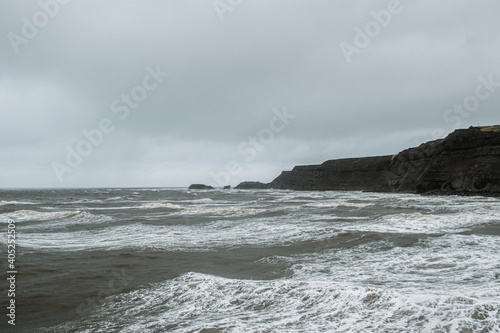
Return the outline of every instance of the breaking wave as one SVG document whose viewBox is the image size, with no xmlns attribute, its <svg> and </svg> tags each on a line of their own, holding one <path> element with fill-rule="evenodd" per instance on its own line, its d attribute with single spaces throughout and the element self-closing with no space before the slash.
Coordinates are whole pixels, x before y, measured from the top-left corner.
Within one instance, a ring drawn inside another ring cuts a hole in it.
<svg viewBox="0 0 500 333">
<path fill-rule="evenodd" d="M 90 321 L 66 324 L 58 327 L 60 331 L 99 332 L 113 331 L 130 332 L 157 332 L 164 331 L 181 333 L 194 332 L 349 332 L 401 332 L 403 328 L 407 332 L 480 332 L 493 332 L 497 330 L 500 317 L 500 303 L 481 301 L 470 295 L 451 294 L 447 295 L 401 293 L 387 289 L 345 285 L 336 282 L 283 280 L 267 281 L 233 280 L 197 273 L 187 273 L 175 279 L 131 292 L 107 298 L 105 303 L 92 317 Z"/>
</svg>

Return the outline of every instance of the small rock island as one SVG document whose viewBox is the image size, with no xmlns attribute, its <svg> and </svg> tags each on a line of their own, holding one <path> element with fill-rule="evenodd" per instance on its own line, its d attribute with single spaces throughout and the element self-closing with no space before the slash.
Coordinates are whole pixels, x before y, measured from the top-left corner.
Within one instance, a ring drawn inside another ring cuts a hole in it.
<svg viewBox="0 0 500 333">
<path fill-rule="evenodd" d="M 269 184 L 259 182 L 255 181 L 247 181 L 239 184 L 234 188 L 237 189 L 266 189 L 271 188 L 271 185 Z"/>
<path fill-rule="evenodd" d="M 193 190 L 211 190 L 215 188 L 213 187 L 208 185 L 202 184 L 191 184 L 188 189 Z"/>
</svg>

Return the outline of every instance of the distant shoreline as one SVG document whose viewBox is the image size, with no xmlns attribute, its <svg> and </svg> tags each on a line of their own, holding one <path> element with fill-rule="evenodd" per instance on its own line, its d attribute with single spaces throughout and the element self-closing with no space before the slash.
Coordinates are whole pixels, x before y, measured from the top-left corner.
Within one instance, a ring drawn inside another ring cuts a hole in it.
<svg viewBox="0 0 500 333">
<path fill-rule="evenodd" d="M 425 143 L 417 147 L 407 149 L 395 155 L 330 160 L 318 165 L 295 166 L 291 171 L 284 171 L 270 183 L 252 182 L 242 182 L 235 189 L 260 189 L 313 190 L 321 191 L 334 190 L 376 192 L 410 193 L 432 195 L 450 195 L 500 197 L 500 125 L 495 126 L 475 127 L 456 130 L 445 138 Z"/>
</svg>

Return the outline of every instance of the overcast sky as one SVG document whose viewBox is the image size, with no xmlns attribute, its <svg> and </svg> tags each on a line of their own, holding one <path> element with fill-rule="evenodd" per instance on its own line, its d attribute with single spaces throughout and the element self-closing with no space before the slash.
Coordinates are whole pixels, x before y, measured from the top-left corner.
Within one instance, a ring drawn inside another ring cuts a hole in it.
<svg viewBox="0 0 500 333">
<path fill-rule="evenodd" d="M 244 180 L 270 181 L 295 165 L 318 164 L 330 159 L 391 154 L 433 139 L 440 138 L 457 128 L 499 123 L 500 89 L 500 2 L 496 0 L 401 1 L 303 0 L 143 0 L 28 1 L 6 0 L 0 2 L 0 187 L 36 187 L 187 186 L 192 183 L 233 186 Z"/>
</svg>

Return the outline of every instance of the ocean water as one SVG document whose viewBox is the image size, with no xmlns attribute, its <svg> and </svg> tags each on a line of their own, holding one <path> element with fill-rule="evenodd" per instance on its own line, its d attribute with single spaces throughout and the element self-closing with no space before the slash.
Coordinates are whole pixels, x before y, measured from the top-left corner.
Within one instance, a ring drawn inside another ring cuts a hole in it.
<svg viewBox="0 0 500 333">
<path fill-rule="evenodd" d="M 0 190 L 1 258 L 3 277 L 7 269 L 7 220 L 16 221 L 16 327 L 7 324 L 8 280 L 1 284 L 2 332 L 349 332 L 500 332 L 500 200 L 496 198 L 349 192 L 301 192 L 277 190 L 222 190 L 194 191 L 178 188 L 139 188 L 131 189 L 19 190 Z"/>
</svg>

